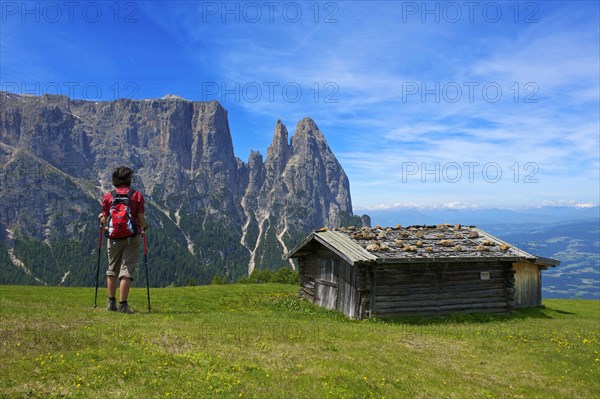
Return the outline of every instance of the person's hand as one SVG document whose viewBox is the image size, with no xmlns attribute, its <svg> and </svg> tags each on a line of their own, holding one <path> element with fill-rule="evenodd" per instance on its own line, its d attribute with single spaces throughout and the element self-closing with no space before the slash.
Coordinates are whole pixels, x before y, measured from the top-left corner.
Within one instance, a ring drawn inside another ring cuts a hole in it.
<svg viewBox="0 0 600 399">
<path fill-rule="evenodd" d="M 141 225 L 142 230 L 146 231 L 145 230 L 149 227 L 148 223 L 145 222 L 142 224 Z"/>
<path fill-rule="evenodd" d="M 103 213 L 100 213 L 98 216 L 98 220 L 99 220 L 101 225 L 104 225 L 106 221 L 106 219 Z"/>
</svg>

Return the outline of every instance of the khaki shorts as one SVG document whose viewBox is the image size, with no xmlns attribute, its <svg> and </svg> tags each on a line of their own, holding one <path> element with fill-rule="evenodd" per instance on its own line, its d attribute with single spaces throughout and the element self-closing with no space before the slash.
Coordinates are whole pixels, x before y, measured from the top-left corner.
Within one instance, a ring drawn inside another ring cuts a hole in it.
<svg viewBox="0 0 600 399">
<path fill-rule="evenodd" d="M 108 239 L 107 248 L 109 266 L 106 275 L 109 276 L 118 276 L 119 279 L 124 278 L 128 278 L 132 280 L 140 255 L 143 243 L 143 239 L 140 234 L 128 239 L 124 239 L 114 240 Z"/>
</svg>

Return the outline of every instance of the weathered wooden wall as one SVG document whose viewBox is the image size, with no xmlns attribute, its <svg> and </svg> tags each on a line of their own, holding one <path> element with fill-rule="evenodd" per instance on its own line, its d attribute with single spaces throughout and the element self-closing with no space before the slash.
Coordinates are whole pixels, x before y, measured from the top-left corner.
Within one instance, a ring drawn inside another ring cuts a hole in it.
<svg viewBox="0 0 600 399">
<path fill-rule="evenodd" d="M 377 264 L 375 271 L 375 285 L 373 289 L 373 314 L 383 316 L 420 314 L 418 315 L 434 315 L 458 312 L 479 312 L 506 313 L 512 311 L 514 296 L 514 273 L 511 262 L 478 262 L 460 263 L 450 262 L 445 264 L 440 263 L 398 264 Z M 484 272 L 484 278 L 489 274 L 489 279 L 483 279 L 480 272 Z"/>
<path fill-rule="evenodd" d="M 512 263 L 504 261 L 450 262 L 427 262 L 395 264 L 385 263 L 359 264 L 352 266 L 324 246 L 315 242 L 309 243 L 298 258 L 298 265 L 301 278 L 300 296 L 328 309 L 335 309 L 352 318 L 362 318 L 374 315 L 384 316 L 405 315 L 439 315 L 457 312 L 476 312 L 509 313 L 515 305 L 515 270 Z"/>
<path fill-rule="evenodd" d="M 303 256 L 298 260 L 301 280 L 300 296 L 328 309 L 335 309 L 352 318 L 360 318 L 362 314 L 361 310 L 362 296 L 356 287 L 357 277 L 356 269 L 330 251 L 323 247 L 315 246 L 309 255 Z"/>
<path fill-rule="evenodd" d="M 374 286 L 374 265 L 368 265 L 360 264 L 356 266 L 356 286 L 359 297 L 358 309 L 356 318 L 361 319 L 370 317 L 372 314 L 372 303 L 373 299 L 372 295 L 374 291 L 370 288 Z"/>
<path fill-rule="evenodd" d="M 522 307 L 541 306 L 541 272 L 538 266 L 532 263 L 533 262 L 522 261 L 514 263 L 513 268 L 515 271 L 515 287 L 516 291 L 515 296 L 515 307 Z"/>
</svg>

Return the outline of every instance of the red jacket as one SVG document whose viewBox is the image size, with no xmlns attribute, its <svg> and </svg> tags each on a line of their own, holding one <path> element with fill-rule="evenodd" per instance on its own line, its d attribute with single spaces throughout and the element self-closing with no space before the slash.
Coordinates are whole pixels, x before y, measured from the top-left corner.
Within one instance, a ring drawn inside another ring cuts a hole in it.
<svg viewBox="0 0 600 399">
<path fill-rule="evenodd" d="M 137 228 L 138 233 L 142 231 L 139 220 L 138 215 L 140 213 L 145 213 L 144 198 L 140 191 L 136 191 L 132 194 L 130 205 L 133 221 Z M 112 204 L 113 198 L 111 192 L 107 192 L 104 196 L 102 200 L 102 212 L 106 219 L 109 215 L 109 211 Z M 127 194 L 130 188 L 130 187 L 124 185 L 116 187 L 116 194 Z"/>
</svg>

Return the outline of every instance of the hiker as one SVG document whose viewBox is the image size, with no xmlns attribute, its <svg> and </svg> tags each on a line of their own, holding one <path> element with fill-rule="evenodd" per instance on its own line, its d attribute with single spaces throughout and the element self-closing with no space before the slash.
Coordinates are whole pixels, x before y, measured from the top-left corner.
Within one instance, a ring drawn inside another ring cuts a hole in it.
<svg viewBox="0 0 600 399">
<path fill-rule="evenodd" d="M 141 234 L 148 226 L 144 216 L 144 196 L 138 191 L 131 189 L 131 178 L 135 171 L 125 166 L 119 166 L 113 171 L 112 182 L 116 189 L 105 194 L 102 201 L 102 212 L 98 216 L 107 237 L 107 249 L 109 264 L 106 274 L 107 278 L 108 303 L 107 310 L 125 313 L 134 313 L 127 303 L 134 272 L 138 262 L 143 242 Z M 120 281 L 119 294 L 119 307 L 116 306 L 116 299 L 117 277 Z"/>
</svg>

